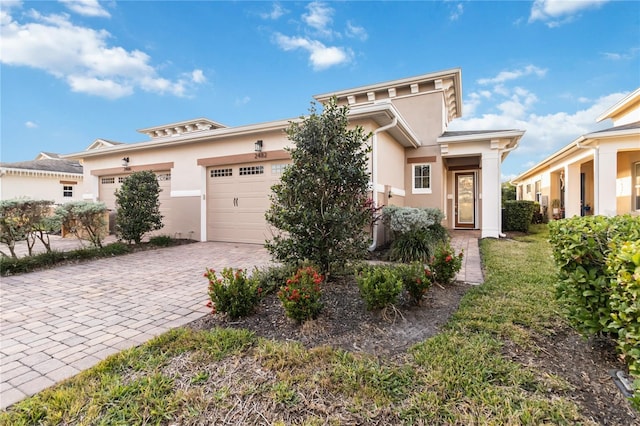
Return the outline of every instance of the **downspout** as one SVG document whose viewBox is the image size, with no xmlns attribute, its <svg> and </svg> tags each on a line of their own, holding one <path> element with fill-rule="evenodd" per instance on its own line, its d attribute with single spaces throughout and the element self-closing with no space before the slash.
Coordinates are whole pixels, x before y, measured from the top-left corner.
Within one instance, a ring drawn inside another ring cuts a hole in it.
<svg viewBox="0 0 640 426">
<path fill-rule="evenodd" d="M 592 149 L 594 152 L 594 215 L 599 215 L 599 147 L 584 146 L 580 145 L 580 142 L 584 141 L 584 137 L 580 137 L 576 142 L 576 147 L 582 149 Z"/>
<path fill-rule="evenodd" d="M 377 137 L 378 133 L 385 131 L 397 125 L 397 117 L 394 117 L 391 123 L 377 129 L 373 132 L 372 139 L 372 172 L 373 202 L 373 207 L 377 207 L 377 196 L 378 198 L 377 186 L 378 182 L 377 177 Z M 378 224 L 374 222 L 373 227 L 373 236 L 372 243 L 367 250 L 372 251 L 376 250 L 377 244 Z"/>
<path fill-rule="evenodd" d="M 503 154 L 501 153 L 506 153 L 510 152 L 514 150 L 519 147 L 520 140 L 518 140 L 516 144 L 513 147 L 504 149 L 499 151 L 499 155 Z M 506 236 L 506 234 L 502 233 L 500 228 L 498 235 L 501 238 L 505 238 Z M 501 225 L 500 227 L 502 228 L 502 219 L 501 217 L 500 224 Z M 500 162 L 502 162 L 502 159 L 500 159 Z"/>
</svg>

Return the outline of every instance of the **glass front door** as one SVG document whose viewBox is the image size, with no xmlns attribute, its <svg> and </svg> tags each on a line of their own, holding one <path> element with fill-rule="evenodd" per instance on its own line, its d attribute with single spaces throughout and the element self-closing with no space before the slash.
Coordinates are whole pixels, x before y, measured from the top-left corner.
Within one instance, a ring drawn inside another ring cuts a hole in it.
<svg viewBox="0 0 640 426">
<path fill-rule="evenodd" d="M 455 216 L 455 227 L 462 228 L 475 228 L 475 175 L 472 173 L 460 173 L 456 175 Z"/>
</svg>

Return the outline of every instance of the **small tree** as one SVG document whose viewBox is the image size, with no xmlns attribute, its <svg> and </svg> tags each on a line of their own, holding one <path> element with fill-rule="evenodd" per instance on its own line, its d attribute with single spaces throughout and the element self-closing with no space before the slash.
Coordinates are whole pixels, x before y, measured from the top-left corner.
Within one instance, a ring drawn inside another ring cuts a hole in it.
<svg viewBox="0 0 640 426">
<path fill-rule="evenodd" d="M 15 251 L 15 243 L 26 239 L 27 232 L 25 224 L 26 218 L 24 217 L 23 200 L 14 199 L 0 201 L 0 242 L 6 244 L 12 258 L 17 258 Z M 8 257 L 3 251 L 2 255 Z"/>
<path fill-rule="evenodd" d="M 118 238 L 128 242 L 140 243 L 144 235 L 148 232 L 161 229 L 163 225 L 160 210 L 159 194 L 161 190 L 155 173 L 151 171 L 142 171 L 133 173 L 125 179 L 120 189 L 116 193 L 116 205 L 117 209 L 115 230 Z"/>
<path fill-rule="evenodd" d="M 313 104 L 310 110 L 310 115 L 299 123 L 291 123 L 287 132 L 290 140 L 295 143 L 295 148 L 289 150 L 293 163 L 285 169 L 280 182 L 272 187 L 271 206 L 266 215 L 267 221 L 279 231 L 265 246 L 277 260 L 293 266 L 300 260 L 309 260 L 318 266 L 322 274 L 327 275 L 334 266 L 340 266 L 349 261 L 363 258 L 366 253 L 367 239 L 366 228 L 371 220 L 371 209 L 367 202 L 369 175 L 366 167 L 369 149 L 366 143 L 369 137 L 360 126 L 348 130 L 348 106 L 339 107 L 334 99 L 325 105 L 322 114 L 317 114 Z"/>
<path fill-rule="evenodd" d="M 77 201 L 67 203 L 57 208 L 55 212 L 60 221 L 62 228 L 76 236 L 78 239 L 90 241 L 93 246 L 100 248 L 102 247 L 102 240 L 106 232 L 106 224 L 105 215 L 107 208 L 105 204 L 101 202 L 96 203 L 87 201 Z"/>
</svg>

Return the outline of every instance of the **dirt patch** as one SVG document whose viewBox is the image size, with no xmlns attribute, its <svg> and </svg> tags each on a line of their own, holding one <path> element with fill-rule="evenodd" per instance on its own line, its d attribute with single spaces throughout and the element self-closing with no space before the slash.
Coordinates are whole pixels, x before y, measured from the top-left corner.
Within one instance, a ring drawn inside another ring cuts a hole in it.
<svg viewBox="0 0 640 426">
<path fill-rule="evenodd" d="M 327 285 L 323 292 L 322 299 L 324 307 L 318 319 L 307 322 L 302 326 L 286 317 L 282 306 L 275 294 L 268 295 L 261 303 L 254 314 L 246 318 L 232 321 L 221 315 L 209 315 L 191 323 L 192 328 L 207 329 L 218 326 L 248 329 L 263 337 L 271 339 L 297 341 L 309 348 L 326 345 L 354 352 L 363 352 L 379 356 L 394 356 L 405 352 L 410 346 L 437 334 L 453 313 L 457 310 L 461 298 L 471 286 L 463 283 L 455 283 L 446 287 L 432 286 L 427 293 L 420 306 L 413 306 L 402 299 L 395 309 L 388 308 L 383 312 L 372 312 L 367 310 L 354 280 L 345 278 Z"/>
<path fill-rule="evenodd" d="M 263 337 L 276 340 L 301 342 L 307 348 L 327 345 L 353 352 L 366 353 L 388 361 L 401 360 L 409 347 L 439 333 L 444 325 L 457 310 L 461 299 L 472 286 L 462 283 L 455 283 L 447 287 L 433 286 L 428 292 L 420 306 L 413 306 L 405 300 L 401 300 L 396 309 L 389 309 L 385 312 L 373 312 L 367 311 L 354 280 L 345 278 L 326 286 L 323 293 L 324 308 L 319 318 L 301 325 L 287 318 L 277 296 L 272 294 L 263 299 L 255 313 L 247 318 L 231 321 L 223 315 L 208 315 L 189 324 L 194 329 L 209 329 L 217 326 L 248 329 Z M 578 405 L 582 414 L 599 424 L 627 426 L 640 425 L 640 417 L 617 388 L 608 373 L 612 369 L 625 369 L 609 340 L 601 339 L 585 340 L 567 326 L 563 326 L 548 335 L 534 334 L 532 349 L 526 350 L 510 341 L 504 342 L 503 353 L 505 357 L 533 369 L 542 376 L 555 375 L 567 381 L 571 385 L 569 390 L 548 389 L 550 393 L 570 399 Z"/>
<path fill-rule="evenodd" d="M 535 350 L 525 350 L 511 342 L 506 342 L 503 351 L 505 356 L 519 363 L 532 368 L 544 374 L 553 374 L 567 381 L 572 387 L 561 395 L 575 402 L 581 409 L 582 414 L 601 425 L 640 425 L 640 414 L 632 409 L 629 403 L 616 386 L 609 374 L 610 370 L 626 370 L 625 366 L 616 355 L 615 347 L 610 339 L 600 337 L 598 338 L 584 339 L 568 326 L 555 328 L 554 333 L 547 335 L 533 335 Z"/>
</svg>

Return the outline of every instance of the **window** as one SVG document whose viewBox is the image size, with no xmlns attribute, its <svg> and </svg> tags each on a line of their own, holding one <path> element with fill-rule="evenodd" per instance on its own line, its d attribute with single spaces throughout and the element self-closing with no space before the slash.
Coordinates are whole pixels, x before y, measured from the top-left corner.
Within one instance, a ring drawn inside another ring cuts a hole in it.
<svg viewBox="0 0 640 426">
<path fill-rule="evenodd" d="M 526 193 L 529 194 L 531 193 L 531 184 L 527 184 L 526 187 Z"/>
<path fill-rule="evenodd" d="M 63 197 L 73 197 L 73 186 L 67 185 L 63 185 Z"/>
<path fill-rule="evenodd" d="M 289 164 L 272 164 L 271 167 L 271 171 L 272 175 L 277 175 L 282 174 L 288 165 Z"/>
<path fill-rule="evenodd" d="M 239 170 L 239 174 L 240 176 L 249 175 L 254 175 L 263 174 L 264 172 L 264 166 L 250 166 L 246 167 L 240 167 Z"/>
<path fill-rule="evenodd" d="M 101 181 L 102 184 L 114 184 L 115 182 L 115 178 L 113 177 L 104 177 L 106 178 L 102 178 Z"/>
<path fill-rule="evenodd" d="M 534 183 L 535 187 L 535 201 L 541 204 L 542 204 L 541 182 L 542 181 L 537 181 Z"/>
<path fill-rule="evenodd" d="M 157 175 L 157 180 L 160 181 L 170 181 L 171 179 L 171 173 L 162 173 Z"/>
<path fill-rule="evenodd" d="M 210 177 L 224 177 L 231 176 L 233 175 L 232 170 L 231 168 L 225 168 L 223 169 L 214 169 L 210 170 Z"/>
<path fill-rule="evenodd" d="M 118 176 L 118 183 L 123 183 L 125 179 L 125 177 L 124 176 L 120 176 L 119 178 Z"/>
<path fill-rule="evenodd" d="M 427 194 L 431 193 L 431 169 L 429 164 L 417 164 L 413 166 L 413 193 L 422 194 Z"/>
</svg>

